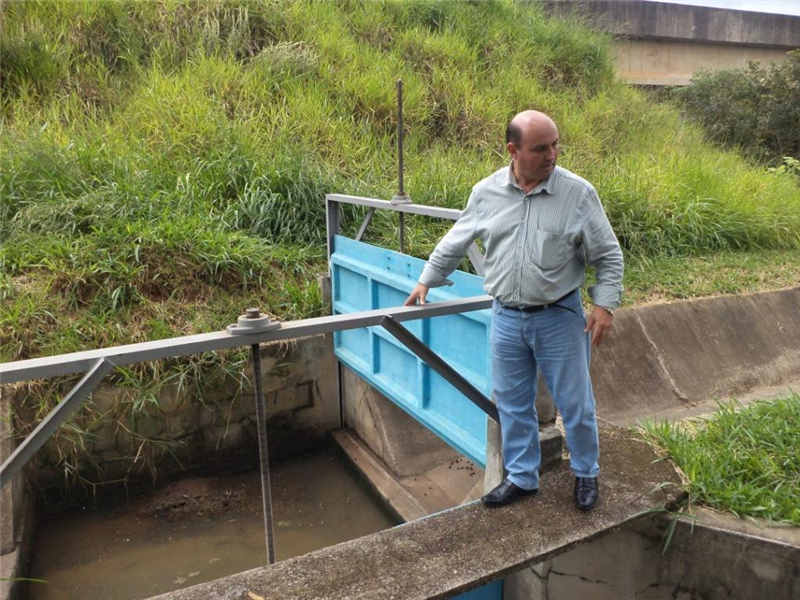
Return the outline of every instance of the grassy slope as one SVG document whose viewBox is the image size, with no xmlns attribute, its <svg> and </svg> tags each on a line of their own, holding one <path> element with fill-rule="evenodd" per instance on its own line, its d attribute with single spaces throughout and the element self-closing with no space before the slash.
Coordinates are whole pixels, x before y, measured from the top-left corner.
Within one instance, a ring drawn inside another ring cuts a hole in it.
<svg viewBox="0 0 800 600">
<path fill-rule="evenodd" d="M 415 202 L 461 208 L 473 183 L 507 162 L 500 143 L 508 118 L 530 106 L 550 112 L 562 127 L 563 164 L 594 182 L 628 256 L 626 303 L 779 287 L 800 281 L 800 191 L 791 175 L 769 175 L 733 154 L 712 148 L 673 111 L 614 81 L 605 39 L 575 23 L 545 20 L 536 5 L 505 2 L 150 2 L 5 2 L 1 3 L 2 146 L 0 150 L 1 315 L 2 360 L 12 360 L 224 328 L 245 306 L 258 305 L 287 320 L 321 312 L 323 308 L 315 276 L 325 270 L 323 194 L 334 191 L 389 199 L 395 189 L 394 128 L 394 79 L 405 80 L 407 140 L 407 187 Z M 115 417 L 123 427 L 136 428 L 136 419 L 159 414 L 154 382 L 196 386 L 196 402 L 211 378 L 238 373 L 242 354 L 217 353 L 169 364 L 151 363 L 115 373 L 116 383 L 133 391 Z M 90 401 L 80 417 L 60 429 L 53 459 L 70 478 L 76 474 L 95 426 L 106 418 Z M 410 217 L 407 238 L 413 255 L 427 256 L 447 224 Z M 388 214 L 377 214 L 367 241 L 396 248 L 396 223 Z M 41 415 L 70 381 L 58 380 L 32 389 L 29 406 Z M 144 438 L 151 452 L 164 452 L 176 441 Z M 353 234 L 361 219 L 353 209 L 345 217 L 345 228 Z"/>
<path fill-rule="evenodd" d="M 408 164 L 407 187 L 416 202 L 461 208 L 473 183 L 506 162 L 499 142 L 508 117 L 530 105 L 550 112 L 561 125 L 565 151 L 562 164 L 594 182 L 629 257 L 631 298 L 674 297 L 792 283 L 799 261 L 781 250 L 796 249 L 800 238 L 800 191 L 791 176 L 768 175 L 732 154 L 713 149 L 671 109 L 653 104 L 613 80 L 605 39 L 571 23 L 546 21 L 536 6 L 507 3 L 345 3 L 262 2 L 26 3 L 2 4 L 3 144 L 2 160 L 3 358 L 7 360 L 223 327 L 247 304 L 257 303 L 284 319 L 316 314 L 322 305 L 313 275 L 324 270 L 324 193 L 332 191 L 388 198 L 394 189 L 394 78 L 405 79 Z M 741 267 L 741 250 L 756 264 L 784 261 L 786 270 L 755 287 L 746 268 L 740 282 L 725 286 L 713 272 L 698 287 L 682 276 L 673 289 L 658 274 L 675 272 L 675 265 L 709 265 L 695 256 L 722 251 Z M 443 230 L 443 224 L 415 220 L 409 233 L 412 254 L 426 256 Z M 371 236 L 373 242 L 395 246 L 396 230 L 390 218 L 382 214 Z"/>
</svg>

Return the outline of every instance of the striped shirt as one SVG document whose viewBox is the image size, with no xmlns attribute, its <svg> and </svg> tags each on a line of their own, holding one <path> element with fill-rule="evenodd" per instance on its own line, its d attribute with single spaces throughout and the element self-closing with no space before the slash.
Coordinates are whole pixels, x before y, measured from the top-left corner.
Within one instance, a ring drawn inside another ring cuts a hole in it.
<svg viewBox="0 0 800 600">
<path fill-rule="evenodd" d="M 557 166 L 549 177 L 527 194 L 519 186 L 509 165 L 475 185 L 461 217 L 437 245 L 418 280 L 429 288 L 453 284 L 447 278 L 458 266 L 475 240 L 480 238 L 484 245 L 485 291 L 507 306 L 531 306 L 551 303 L 584 284 L 586 264 L 595 266 L 597 283 L 588 289 L 595 305 L 615 309 L 622 299 L 623 255 L 593 185 L 567 170 Z"/>
</svg>

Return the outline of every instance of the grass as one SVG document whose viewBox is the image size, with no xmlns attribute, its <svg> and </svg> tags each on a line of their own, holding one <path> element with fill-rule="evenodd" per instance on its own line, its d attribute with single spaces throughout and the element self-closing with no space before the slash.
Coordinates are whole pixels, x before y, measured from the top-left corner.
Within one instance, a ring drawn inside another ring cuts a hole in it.
<svg viewBox="0 0 800 600">
<path fill-rule="evenodd" d="M 800 253 L 770 250 L 729 251 L 691 256 L 665 257 L 628 257 L 625 276 L 625 293 L 622 306 L 632 306 L 657 302 L 681 300 L 718 295 L 754 293 L 796 286 L 800 280 Z"/>
<path fill-rule="evenodd" d="M 676 463 L 687 479 L 686 487 L 690 504 L 700 504 L 741 517 L 751 517 L 800 526 L 800 400 L 800 395 L 794 393 L 786 398 L 756 402 L 744 408 L 736 402 L 722 403 L 713 417 L 699 421 L 643 423 L 642 434 Z"/>
<path fill-rule="evenodd" d="M 324 309 L 317 277 L 326 271 L 324 193 L 335 192 L 389 199 L 396 189 L 394 81 L 405 80 L 406 189 L 417 203 L 462 209 L 473 183 L 507 163 L 501 141 L 508 118 L 525 107 L 548 111 L 560 125 L 564 150 L 560 163 L 595 183 L 628 259 L 628 303 L 780 287 L 799 282 L 797 252 L 800 247 L 800 186 L 792 172 L 769 172 L 728 151 L 716 149 L 671 106 L 657 104 L 614 79 L 607 38 L 576 21 L 547 18 L 538 3 L 428 1 L 388 2 L 224 1 L 155 0 L 150 2 L 0 2 L 0 239 L 0 359 L 7 361 L 222 329 L 247 306 L 256 305 L 282 321 L 317 315 Z M 409 253 L 426 258 L 448 224 L 409 217 L 406 239 Z M 198 373 L 236 363 L 236 357 L 211 361 L 199 358 L 136 369 L 137 386 L 145 389 L 148 378 L 189 370 Z M 395 215 L 377 214 L 366 240 L 396 249 L 398 235 Z M 28 396 L 40 414 L 68 383 Z M 344 234 L 355 235 L 364 211 L 350 207 L 344 215 Z M 146 414 L 153 406 L 139 401 L 134 408 Z"/>
</svg>

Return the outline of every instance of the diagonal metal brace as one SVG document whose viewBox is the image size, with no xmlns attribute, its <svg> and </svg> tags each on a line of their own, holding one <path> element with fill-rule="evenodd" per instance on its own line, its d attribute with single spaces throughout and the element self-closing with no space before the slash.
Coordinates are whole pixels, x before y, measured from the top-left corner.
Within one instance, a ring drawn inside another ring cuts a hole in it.
<svg viewBox="0 0 800 600">
<path fill-rule="evenodd" d="M 94 389 L 115 366 L 114 362 L 107 358 L 98 359 L 86 374 L 78 383 L 63 399 L 42 421 L 36 428 L 16 449 L 0 467 L 0 488 L 4 487 L 21 469 L 55 432 L 58 428 Z"/>
<path fill-rule="evenodd" d="M 483 262 L 484 258 L 477 245 L 474 241 L 469 248 L 467 254 L 477 274 L 482 277 L 485 275 L 485 271 Z"/>
<path fill-rule="evenodd" d="M 386 314 L 381 320 L 379 324 L 383 327 L 404 345 L 445 379 L 495 421 L 499 422 L 499 414 L 496 406 L 459 373 L 448 364 L 429 347 L 420 340 L 391 316 Z"/>
<path fill-rule="evenodd" d="M 366 230 L 370 223 L 373 216 L 376 211 L 375 207 L 371 207 L 368 211 L 365 217 L 355 238 L 356 241 L 361 241 Z"/>
</svg>

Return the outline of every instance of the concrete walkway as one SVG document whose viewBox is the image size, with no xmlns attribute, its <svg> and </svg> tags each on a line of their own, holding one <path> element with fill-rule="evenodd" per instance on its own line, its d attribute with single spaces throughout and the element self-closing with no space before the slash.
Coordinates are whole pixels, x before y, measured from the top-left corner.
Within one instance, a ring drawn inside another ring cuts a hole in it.
<svg viewBox="0 0 800 600">
<path fill-rule="evenodd" d="M 601 475 L 601 503 L 592 511 L 584 514 L 575 508 L 572 500 L 573 476 L 569 470 L 562 468 L 543 475 L 539 494 L 502 509 L 488 509 L 475 502 L 381 532 L 275 564 L 159 596 L 157 600 L 206 600 L 213 598 L 252 600 L 259 597 L 276 600 L 311 599 L 361 600 L 395 598 L 399 600 L 446 598 L 500 578 L 525 566 L 541 562 L 591 540 L 611 530 L 675 503 L 678 495 L 679 476 L 667 461 L 658 461 L 653 450 L 626 430 L 603 424 L 601 430 L 604 469 Z"/>
</svg>

